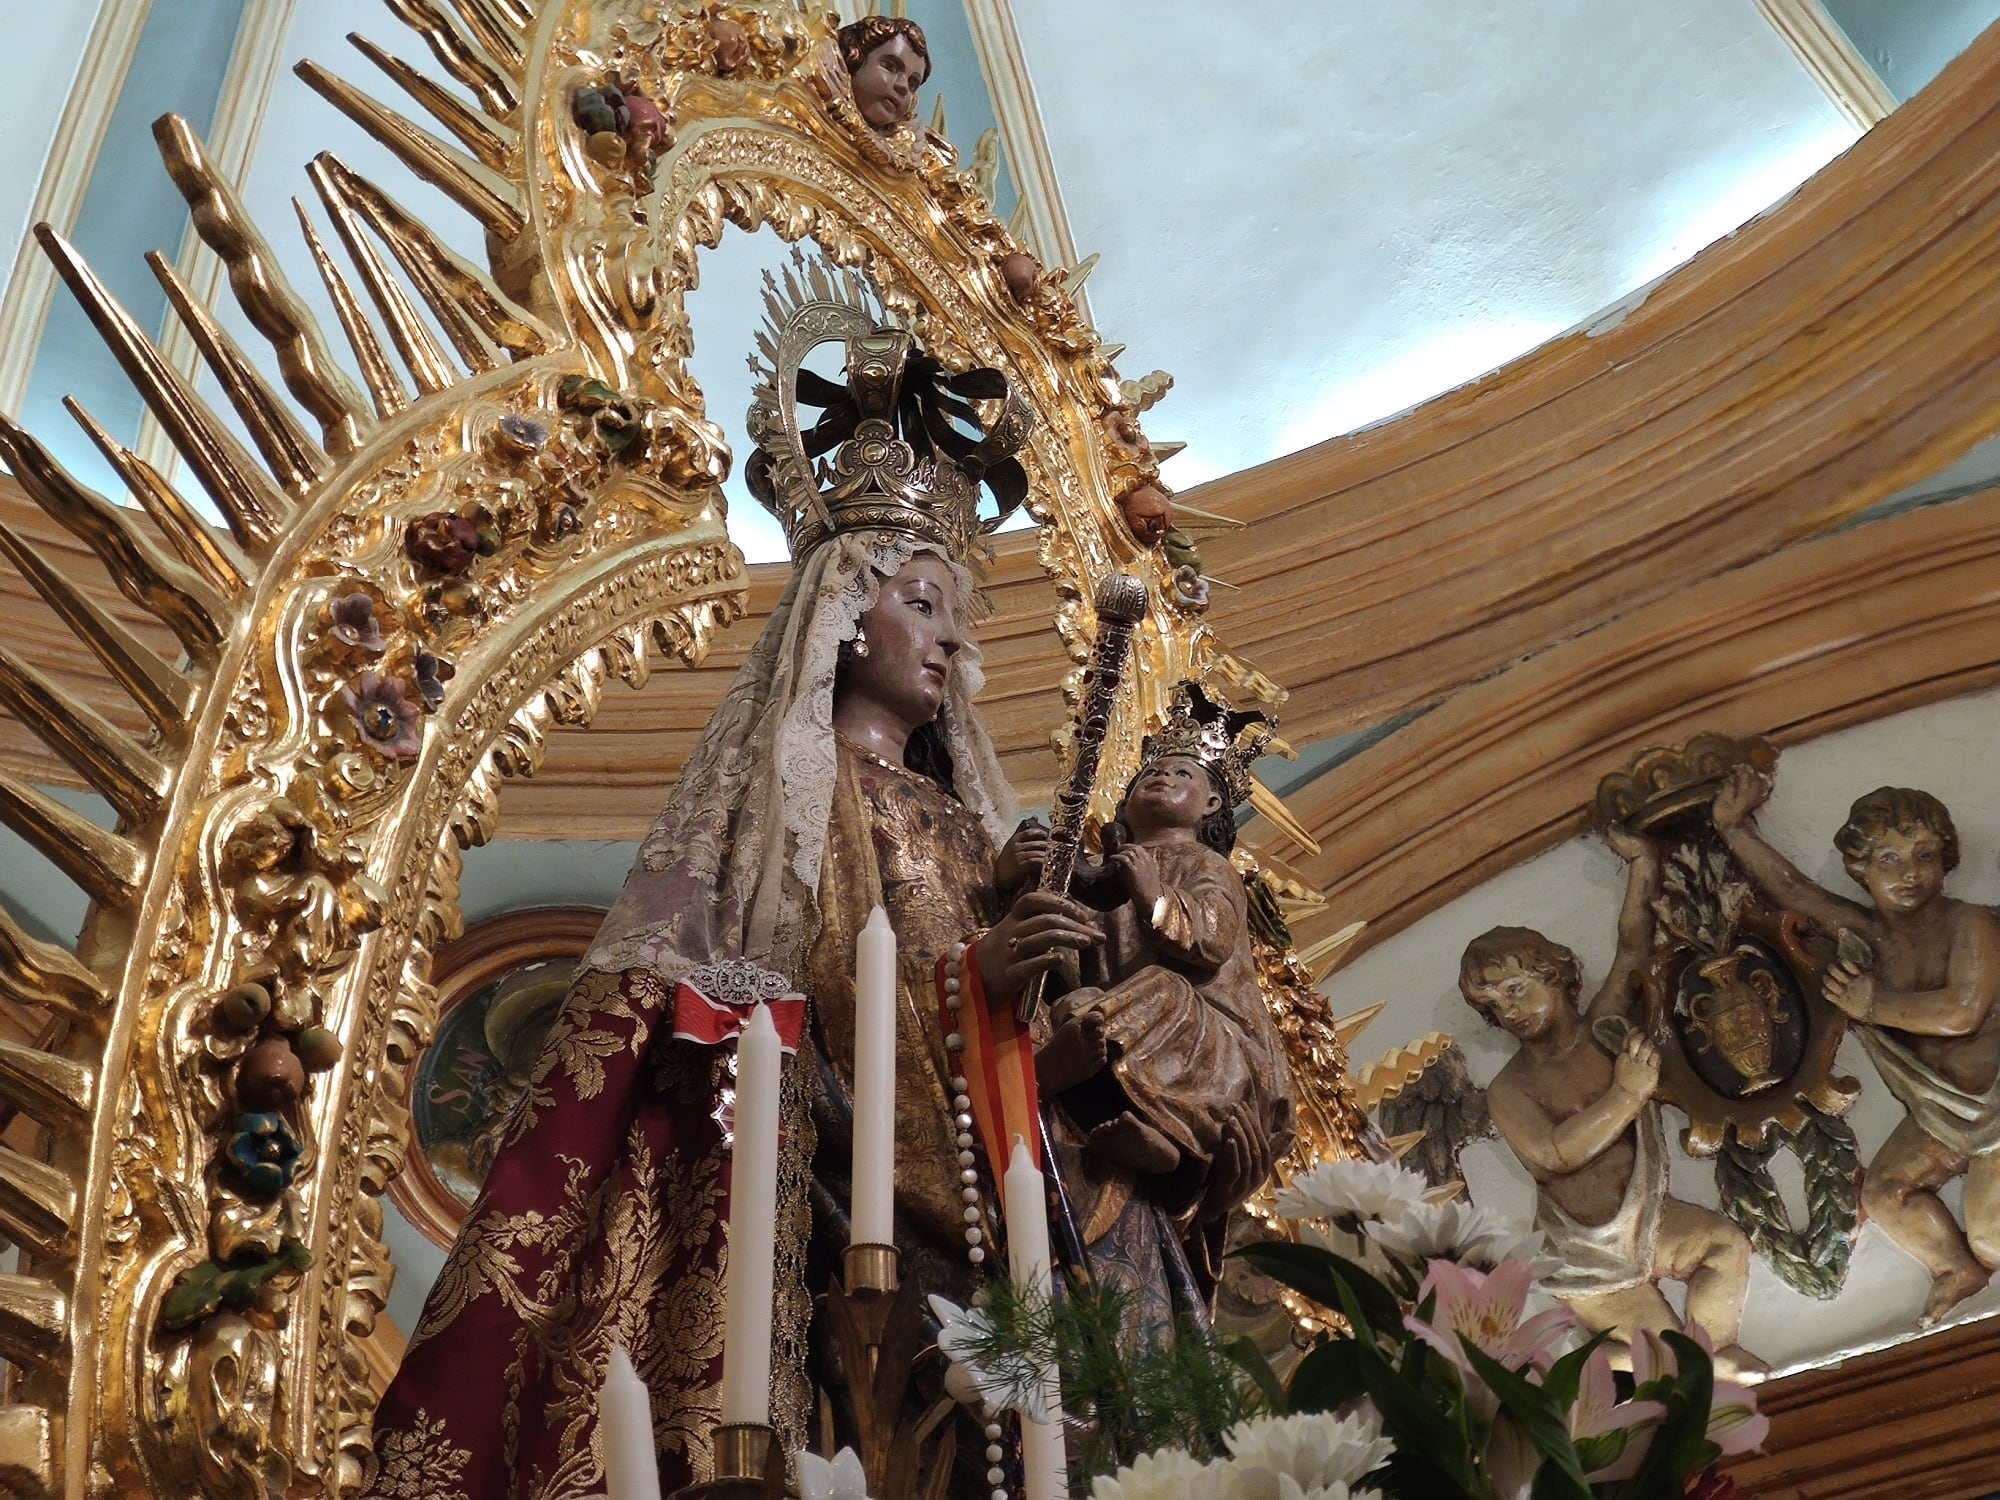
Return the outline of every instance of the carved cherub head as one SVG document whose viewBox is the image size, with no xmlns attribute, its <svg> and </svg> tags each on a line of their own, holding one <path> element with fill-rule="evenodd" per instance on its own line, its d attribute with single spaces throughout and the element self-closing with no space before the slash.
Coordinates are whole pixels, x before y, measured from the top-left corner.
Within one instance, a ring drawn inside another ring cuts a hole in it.
<svg viewBox="0 0 2000 1500">
<path fill-rule="evenodd" d="M 1885 785 L 1854 801 L 1847 819 L 1833 839 L 1849 875 L 1866 889 L 1881 911 L 1917 911 L 1941 892 L 1944 877 L 1960 863 L 1960 843 L 1951 815 L 1942 802 L 1928 792 Z"/>
<path fill-rule="evenodd" d="M 1162 486 L 1152 482 L 1144 482 L 1133 488 L 1119 499 L 1119 507 L 1133 536 L 1143 545 L 1149 547 L 1162 544 L 1172 527 L 1172 511 L 1170 498 Z"/>
<path fill-rule="evenodd" d="M 1582 984 L 1582 968 L 1574 952 L 1537 931 L 1518 927 L 1496 927 L 1471 941 L 1461 959 L 1460 990 L 1469 1005 L 1492 1023 L 1523 1039 L 1541 1035 L 1552 1022 L 1557 1004 L 1574 1009 Z"/>
<path fill-rule="evenodd" d="M 856 106 L 869 125 L 878 132 L 890 132 L 915 113 L 918 91 L 932 70 L 922 27 L 906 18 L 870 16 L 840 28 L 837 37 L 840 53 L 849 73 Z"/>
</svg>

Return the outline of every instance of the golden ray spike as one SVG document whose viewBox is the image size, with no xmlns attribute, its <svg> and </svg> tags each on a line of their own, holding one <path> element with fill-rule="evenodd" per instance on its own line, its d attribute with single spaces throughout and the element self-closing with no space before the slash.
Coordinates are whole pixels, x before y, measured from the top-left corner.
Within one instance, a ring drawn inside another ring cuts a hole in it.
<svg viewBox="0 0 2000 1500">
<path fill-rule="evenodd" d="M 172 366 L 61 234 L 45 223 L 35 226 L 38 239 L 140 394 L 229 521 L 233 531 L 246 546 L 262 550 L 278 537 L 291 507 L 239 442 L 217 421 L 186 379 Z"/>
<path fill-rule="evenodd" d="M 533 0 L 493 0 L 493 6 L 524 38 L 536 27 L 537 15 Z"/>
<path fill-rule="evenodd" d="M 337 363 L 307 304 L 293 291 L 270 248 L 243 207 L 234 188 L 210 163 L 201 139 L 183 118 L 170 113 L 154 123 L 153 132 L 167 170 L 190 207 L 194 228 L 225 264 L 233 294 L 252 325 L 272 344 L 287 389 L 321 426 L 323 447 L 334 456 L 344 456 L 361 446 L 366 408 L 359 391 Z"/>
<path fill-rule="evenodd" d="M 1243 529 L 1248 524 L 1239 519 L 1206 511 L 1188 504 L 1176 496 L 1173 502 L 1174 520 L 1181 530 L 1206 532 Z M 1203 525 L 1192 528 L 1185 524 L 1186 518 L 1192 518 Z"/>
<path fill-rule="evenodd" d="M 0 1357 L 24 1366 L 63 1367 L 69 1355 L 68 1304 L 66 1296 L 54 1283 L 37 1277 L 10 1273 L 0 1275 Z"/>
<path fill-rule="evenodd" d="M 948 134 L 945 97 L 941 90 L 935 98 L 933 114 L 929 129 L 932 134 L 941 138 L 948 138 Z"/>
<path fill-rule="evenodd" d="M 86 704 L 77 700 L 4 647 L 0 647 L 0 700 L 26 726 L 63 758 L 85 781 L 134 822 L 145 822 L 158 810 L 170 786 L 172 770 Z"/>
<path fill-rule="evenodd" d="M 1187 445 L 1184 441 L 1169 441 L 1165 442 L 1150 442 L 1148 446 L 1156 464 L 1163 463 L 1186 449 Z"/>
<path fill-rule="evenodd" d="M 274 476 L 297 500 L 310 497 L 330 467 L 325 453 L 272 390 L 206 306 L 197 299 L 165 256 L 155 249 L 144 257 L 165 290 L 172 310 L 188 330 L 204 360 Z"/>
<path fill-rule="evenodd" d="M 364 287 L 385 322 L 390 337 L 421 393 L 433 393 L 450 388 L 458 378 L 445 352 L 403 288 L 369 240 L 360 219 L 340 188 L 332 169 L 340 164 L 328 154 L 323 154 L 308 165 L 308 173 L 330 215 L 334 227 L 360 276 Z"/>
<path fill-rule="evenodd" d="M 84 1064 L 26 1045 L 0 1039 L 0 1096 L 42 1123 L 58 1131 L 72 1129 L 89 1121 L 96 1088 L 96 1071 Z"/>
<path fill-rule="evenodd" d="M 1423 1195 L 1425 1201 L 1436 1204 L 1445 1204 L 1460 1198 L 1465 1192 L 1465 1185 L 1461 1179 L 1452 1179 L 1429 1189 Z"/>
<path fill-rule="evenodd" d="M 14 775 L 0 770 L 0 818 L 94 898 L 108 906 L 127 907 L 137 899 L 146 868 L 146 854 L 138 845 L 102 828 Z"/>
<path fill-rule="evenodd" d="M 232 613 L 226 603 L 206 581 L 139 532 L 130 513 L 77 483 L 35 438 L 0 419 L 0 451 L 17 480 L 43 510 L 94 549 L 122 594 L 163 621 L 198 660 L 212 661 L 220 648 Z"/>
<path fill-rule="evenodd" d="M 1103 346 L 1100 351 L 1102 359 L 1108 364 L 1115 364 L 1116 360 L 1124 354 L 1129 346 L 1121 343 Z"/>
<path fill-rule="evenodd" d="M 350 33 L 347 40 L 391 79 L 490 169 L 505 171 L 518 143 L 518 134 L 470 108 L 435 81 L 358 33 Z"/>
<path fill-rule="evenodd" d="M 1295 844 L 1315 856 L 1321 853 L 1321 846 L 1287 808 L 1279 797 L 1252 775 L 1249 802 L 1252 808 Z M 1222 583 L 1223 581 L 1204 574 L 1210 583 Z"/>
<path fill-rule="evenodd" d="M 526 60 L 520 28 L 498 14 L 483 0 L 448 0 L 453 13 L 490 58 L 515 79 L 521 76 Z"/>
<path fill-rule="evenodd" d="M 4 911 L 0 911 L 0 998 L 13 1004 L 48 1009 L 73 1020 L 96 1023 L 112 1005 L 110 991 L 66 948 L 31 937 Z"/>
<path fill-rule="evenodd" d="M 1365 921 L 1352 923 L 1331 935 L 1312 944 L 1298 955 L 1299 961 L 1308 972 L 1315 987 L 1323 982 L 1345 958 L 1350 947 L 1366 926 Z"/>
<path fill-rule="evenodd" d="M 0 1146 L 0 1231 L 39 1254 L 58 1259 L 73 1253 L 78 1196 L 74 1183 L 59 1168 L 29 1158 L 13 1148 Z"/>
<path fill-rule="evenodd" d="M 298 76 L 382 144 L 415 173 L 434 185 L 469 213 L 491 234 L 505 242 L 521 235 L 527 223 L 517 190 L 503 178 L 471 157 L 414 124 L 315 63 L 304 60 L 294 69 Z"/>
<path fill-rule="evenodd" d="M 1386 1002 L 1377 1002 L 1338 1019 L 1334 1023 L 1336 1036 L 1341 1046 L 1351 1052 L 1353 1041 L 1386 1009 Z"/>
<path fill-rule="evenodd" d="M 407 406 L 409 396 L 354 294 L 318 234 L 304 203 L 295 198 L 293 204 L 305 239 L 370 392 L 377 414 L 385 418 Z"/>
<path fill-rule="evenodd" d="M 175 733 L 187 723 L 198 691 L 192 680 L 165 661 L 81 589 L 48 564 L 13 531 L 0 524 L 0 548 L 83 644 L 87 645 L 147 715 L 165 732 Z"/>
<path fill-rule="evenodd" d="M 1101 260 L 1101 253 L 1095 252 L 1086 257 L 1075 266 L 1061 274 L 1060 283 L 1064 292 L 1073 297 L 1085 284 Z"/>
<path fill-rule="evenodd" d="M 1030 205 L 1025 197 L 1019 197 L 1015 208 L 1006 222 L 1006 227 L 1009 233 L 1019 239 L 1026 231 L 1029 223 Z"/>
<path fill-rule="evenodd" d="M 65 397 L 62 403 L 120 475 L 133 496 L 161 530 L 178 554 L 227 595 L 241 593 L 253 571 L 246 557 L 227 535 L 210 526 L 153 466 L 114 440 L 74 397 Z"/>
<path fill-rule="evenodd" d="M 426 0 L 384 0 L 392 14 L 420 35 L 449 74 L 473 92 L 487 112 L 498 120 L 512 117 L 520 105 L 514 81 L 505 76 L 495 61 L 464 36 L 435 5 Z"/>
<path fill-rule="evenodd" d="M 1388 1152 L 1392 1162 L 1399 1162 L 1425 1139 L 1426 1132 L 1422 1129 L 1384 1138 L 1383 1143 Z"/>
<path fill-rule="evenodd" d="M 430 230 L 373 183 L 346 168 L 337 158 L 329 158 L 329 169 L 346 198 L 392 252 L 447 331 L 468 365 L 483 370 L 499 368 L 489 346 L 496 345 L 516 359 L 533 357 L 547 351 L 554 339 L 549 331 L 502 294 L 485 273 L 451 251 Z"/>
</svg>

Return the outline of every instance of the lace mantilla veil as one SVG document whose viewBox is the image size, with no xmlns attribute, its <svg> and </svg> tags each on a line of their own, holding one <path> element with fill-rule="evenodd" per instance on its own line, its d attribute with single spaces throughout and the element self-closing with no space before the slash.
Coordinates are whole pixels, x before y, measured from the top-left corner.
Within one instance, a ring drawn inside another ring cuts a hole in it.
<svg viewBox="0 0 2000 1500">
<path fill-rule="evenodd" d="M 818 888 L 836 777 L 832 697 L 839 650 L 876 598 L 882 578 L 894 576 L 917 551 L 944 551 L 901 532 L 843 532 L 819 546 L 798 566 L 755 647 L 709 722 L 580 970 L 653 972 L 670 984 L 699 969 L 733 1001 L 769 997 L 779 976 L 794 991 L 819 928 Z M 977 648 L 969 638 L 954 660 L 943 717 L 958 795 L 1000 845 L 1018 817 L 1015 799 L 971 702 L 985 681 Z M 948 558 L 968 615 L 981 596 L 967 570 Z"/>
</svg>

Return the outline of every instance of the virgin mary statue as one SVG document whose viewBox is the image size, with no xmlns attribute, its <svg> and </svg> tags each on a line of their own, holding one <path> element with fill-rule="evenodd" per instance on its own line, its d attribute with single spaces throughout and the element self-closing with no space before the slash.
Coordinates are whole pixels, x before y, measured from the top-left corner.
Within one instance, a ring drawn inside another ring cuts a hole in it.
<svg viewBox="0 0 2000 1500">
<path fill-rule="evenodd" d="M 940 960 L 953 956 L 997 1011 L 1037 972 L 1102 938 L 1095 912 L 1031 889 L 1045 833 L 1024 827 L 972 702 L 983 680 L 970 622 L 980 598 L 963 560 L 979 540 L 981 482 L 1009 505 L 1027 489 L 1013 453 L 1026 435 L 1026 409 L 994 370 L 949 375 L 874 311 L 858 282 L 824 276 L 768 329 L 747 479 L 786 524 L 797 567 L 757 644 L 713 715 L 585 961 L 378 1413 L 370 1495 L 438 1500 L 581 1500 L 605 1489 L 595 1404 L 612 1347 L 624 1347 L 649 1388 L 665 1490 L 708 1477 L 720 1374 L 729 1192 L 730 1017 L 756 1002 L 803 996 L 782 1086 L 772 1420 L 792 1447 L 807 1433 L 811 1300 L 843 1245 L 853 1084 L 855 938 L 873 906 L 885 908 L 897 940 L 895 1235 L 904 1279 L 963 1301 L 986 1275 L 997 1165 L 973 1133 L 961 1062 L 939 1021 Z M 804 369 L 805 354 L 823 343 L 845 344 L 845 387 Z M 800 400 L 824 408 L 812 428 L 801 425 Z"/>
</svg>

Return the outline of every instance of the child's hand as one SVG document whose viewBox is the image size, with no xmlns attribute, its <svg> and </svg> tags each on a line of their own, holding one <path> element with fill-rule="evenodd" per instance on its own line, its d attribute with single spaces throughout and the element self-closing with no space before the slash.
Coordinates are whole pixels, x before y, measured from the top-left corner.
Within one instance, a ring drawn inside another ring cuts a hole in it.
<svg viewBox="0 0 2000 1500">
<path fill-rule="evenodd" d="M 1152 850 L 1141 844 L 1131 844 L 1120 850 L 1110 861 L 1133 900 L 1143 910 L 1150 911 L 1164 895 L 1164 887 L 1157 859 Z"/>
</svg>

